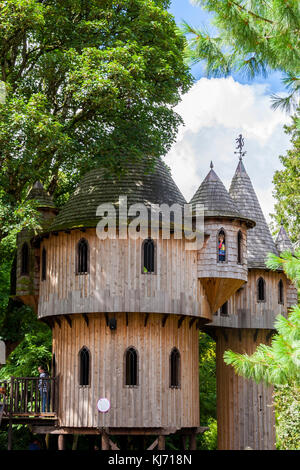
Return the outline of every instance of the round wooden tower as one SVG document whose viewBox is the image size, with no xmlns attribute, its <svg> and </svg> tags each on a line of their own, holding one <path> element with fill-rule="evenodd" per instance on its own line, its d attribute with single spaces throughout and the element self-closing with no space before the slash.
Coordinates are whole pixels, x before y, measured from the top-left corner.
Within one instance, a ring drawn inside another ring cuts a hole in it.
<svg viewBox="0 0 300 470">
<path fill-rule="evenodd" d="M 212 323 L 207 328 L 215 338 L 217 343 L 217 409 L 218 431 L 218 449 L 242 450 L 248 447 L 259 450 L 275 449 L 275 416 L 272 401 L 272 387 L 268 387 L 243 378 L 235 374 L 233 368 L 224 364 L 223 355 L 226 350 L 232 350 L 239 353 L 252 354 L 260 343 L 269 344 L 271 337 L 274 332 L 274 319 L 279 314 L 286 314 L 289 307 L 295 303 L 296 290 L 282 271 L 273 272 L 267 269 L 265 262 L 268 252 L 278 253 L 251 182 L 242 161 L 240 160 L 231 184 L 229 192 L 241 213 L 255 221 L 256 225 L 248 231 L 247 245 L 248 273 L 247 283 L 240 287 L 232 297 L 215 312 Z M 285 248 L 291 249 L 291 242 L 288 248 L 285 244 Z M 288 238 L 285 232 L 285 242 Z"/>
<path fill-rule="evenodd" d="M 41 274 L 39 290 L 38 317 L 51 325 L 53 334 L 53 357 L 54 371 L 58 381 L 59 396 L 57 433 L 102 433 L 104 448 L 109 435 L 127 435 L 150 434 L 162 436 L 179 431 L 193 436 L 199 431 L 198 332 L 201 325 L 211 320 L 211 310 L 205 290 L 197 281 L 197 252 L 186 250 L 183 239 L 176 239 L 171 232 L 170 239 L 163 239 L 160 232 L 158 238 L 120 239 L 118 228 L 115 239 L 98 239 L 96 227 L 100 217 L 95 216 L 100 203 L 113 203 L 118 214 L 119 196 L 127 196 L 129 204 L 162 204 L 183 206 L 185 201 L 163 162 L 159 160 L 153 173 L 145 174 L 145 164 L 132 166 L 121 179 L 107 179 L 102 169 L 95 169 L 85 175 L 75 192 L 46 232 L 40 238 Z M 106 399 L 109 409 L 105 412 L 99 411 L 99 399 Z M 160 448 L 164 444 L 160 436 Z"/>
</svg>

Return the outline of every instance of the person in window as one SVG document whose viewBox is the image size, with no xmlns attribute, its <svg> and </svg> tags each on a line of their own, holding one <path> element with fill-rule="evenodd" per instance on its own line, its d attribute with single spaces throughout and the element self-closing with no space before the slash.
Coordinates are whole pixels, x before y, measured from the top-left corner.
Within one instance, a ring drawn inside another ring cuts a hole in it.
<svg viewBox="0 0 300 470">
<path fill-rule="evenodd" d="M 49 375 L 46 370 L 44 366 L 40 366 L 38 367 L 39 377 L 39 382 L 38 386 L 41 398 L 42 404 L 42 412 L 46 412 L 49 411 L 50 406 L 50 402 L 49 381 Z"/>
<path fill-rule="evenodd" d="M 225 261 L 226 251 L 225 241 L 225 237 L 224 234 L 221 233 L 219 236 L 218 251 L 219 249 L 219 261 Z"/>
</svg>

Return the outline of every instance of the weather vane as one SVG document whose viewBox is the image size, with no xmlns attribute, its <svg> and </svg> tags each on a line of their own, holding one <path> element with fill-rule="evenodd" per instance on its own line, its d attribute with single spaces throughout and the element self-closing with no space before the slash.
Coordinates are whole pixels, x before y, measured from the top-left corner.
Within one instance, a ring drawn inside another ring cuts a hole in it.
<svg viewBox="0 0 300 470">
<path fill-rule="evenodd" d="M 236 154 L 239 154 L 239 160 L 241 161 L 243 157 L 244 157 L 247 152 L 245 151 L 243 151 L 244 143 L 244 137 L 243 139 L 242 134 L 240 134 L 238 138 L 235 139 L 236 141 L 237 146 L 236 147 L 237 152 L 233 152 Z"/>
</svg>

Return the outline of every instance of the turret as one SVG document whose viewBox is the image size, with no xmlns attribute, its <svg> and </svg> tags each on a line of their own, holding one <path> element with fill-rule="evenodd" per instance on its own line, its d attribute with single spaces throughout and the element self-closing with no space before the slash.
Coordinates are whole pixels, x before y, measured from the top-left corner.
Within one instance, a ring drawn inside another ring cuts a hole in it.
<svg viewBox="0 0 300 470">
<path fill-rule="evenodd" d="M 16 296 L 24 303 L 31 306 L 37 312 L 38 298 L 39 294 L 40 268 L 40 255 L 39 244 L 34 241 L 34 237 L 40 232 L 48 228 L 57 213 L 52 197 L 47 193 L 42 184 L 38 181 L 33 186 L 27 197 L 27 201 L 33 201 L 34 206 L 39 214 L 37 222 L 38 228 L 34 230 L 23 229 L 17 236 L 17 271 Z"/>
<path fill-rule="evenodd" d="M 200 204 L 204 205 L 204 225 L 205 239 L 203 247 L 198 253 L 198 278 L 206 293 L 212 313 L 216 312 L 232 295 L 235 291 L 241 287 L 247 279 L 247 230 L 256 224 L 251 217 L 242 215 L 220 179 L 215 172 L 211 162 L 211 169 L 191 200 L 192 205 Z"/>
</svg>

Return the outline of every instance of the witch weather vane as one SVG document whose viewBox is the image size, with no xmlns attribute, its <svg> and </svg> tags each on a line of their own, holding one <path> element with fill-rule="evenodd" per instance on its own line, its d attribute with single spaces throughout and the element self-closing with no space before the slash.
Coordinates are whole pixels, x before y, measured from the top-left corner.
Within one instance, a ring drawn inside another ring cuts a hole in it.
<svg viewBox="0 0 300 470">
<path fill-rule="evenodd" d="M 244 137 L 243 139 L 242 134 L 240 134 L 238 138 L 235 139 L 236 141 L 237 146 L 236 147 L 237 152 L 233 152 L 236 154 L 239 154 L 239 160 L 241 161 L 243 157 L 244 157 L 247 152 L 245 151 L 243 151 L 244 143 Z"/>
</svg>

